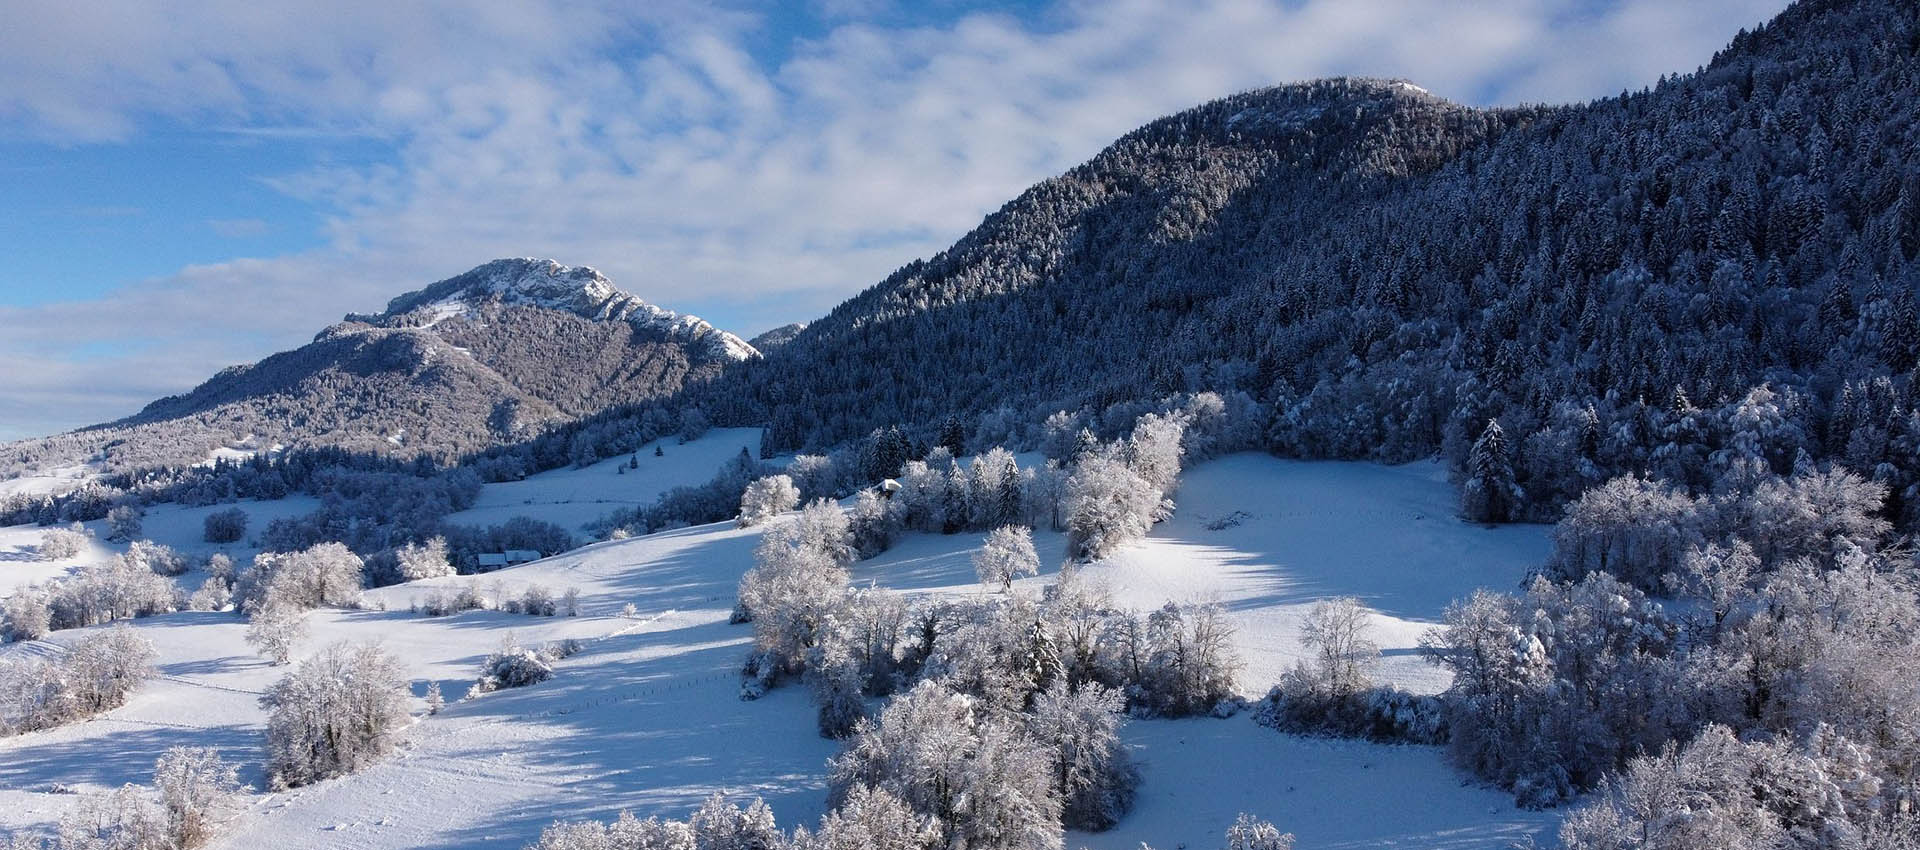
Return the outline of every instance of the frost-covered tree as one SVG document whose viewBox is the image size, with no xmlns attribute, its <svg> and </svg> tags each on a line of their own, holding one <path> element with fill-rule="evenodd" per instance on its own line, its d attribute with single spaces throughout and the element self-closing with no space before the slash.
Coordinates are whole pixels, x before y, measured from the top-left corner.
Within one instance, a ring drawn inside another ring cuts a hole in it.
<svg viewBox="0 0 1920 850">
<path fill-rule="evenodd" d="M 1468 457 L 1466 478 L 1462 483 L 1462 513 L 1468 520 L 1476 522 L 1501 523 L 1518 518 L 1524 495 L 1515 481 L 1511 453 L 1505 434 L 1497 421 L 1489 420 L 1479 438 L 1475 441 Z"/>
<path fill-rule="evenodd" d="M 771 676 L 801 668 L 806 651 L 816 646 L 847 591 L 847 566 L 853 560 L 852 536 L 843 513 L 829 503 L 817 500 L 793 522 L 767 531 L 755 552 L 756 565 L 741 578 L 739 604 L 754 624 L 757 649 L 768 657 L 773 669 L 764 671 Z"/>
<path fill-rule="evenodd" d="M 109 531 L 109 540 L 115 542 L 129 542 L 140 536 L 143 529 L 143 510 L 136 505 L 120 504 L 108 511 L 106 518 Z"/>
<path fill-rule="evenodd" d="M 255 607 L 273 602 L 304 609 L 326 606 L 353 607 L 359 605 L 365 572 L 365 563 L 350 550 L 338 543 L 321 543 L 299 552 L 283 553 L 263 553 L 255 557 L 251 566 L 236 582 L 236 593 L 243 611 L 251 612 Z"/>
<path fill-rule="evenodd" d="M 15 591 L 12 595 L 0 600 L 0 632 L 8 641 L 27 641 L 40 639 L 49 631 L 51 621 L 50 600 L 49 594 L 41 588 L 29 586 Z"/>
<path fill-rule="evenodd" d="M 1369 672 L 1379 658 L 1379 648 L 1367 636 L 1371 614 L 1355 597 L 1339 597 L 1318 601 L 1307 614 L 1300 631 L 1301 645 L 1312 654 L 1311 675 L 1317 686 L 1336 698 L 1356 694 L 1370 686 Z"/>
<path fill-rule="evenodd" d="M 973 556 L 973 563 L 978 581 L 985 586 L 998 589 L 1004 592 L 1010 590 L 1012 582 L 1018 577 L 1037 575 L 1039 568 L 1039 559 L 1034 547 L 1030 530 L 1022 526 L 1001 526 L 988 535 L 980 551 Z"/>
<path fill-rule="evenodd" d="M 943 846 L 941 830 L 933 818 L 915 811 L 899 798 L 885 790 L 859 785 L 851 789 L 841 803 L 822 818 L 818 831 L 808 835 L 795 835 L 795 850 L 937 850 Z"/>
<path fill-rule="evenodd" d="M 137 540 L 130 545 L 127 551 L 118 557 L 135 569 L 146 569 L 158 575 L 167 576 L 177 576 L 183 574 L 191 567 L 187 558 L 172 548 L 146 540 Z"/>
<path fill-rule="evenodd" d="M 406 582 L 449 576 L 456 573 L 449 559 L 447 540 L 441 536 L 435 536 L 421 543 L 408 543 L 395 550 L 395 564 L 399 580 Z"/>
<path fill-rule="evenodd" d="M 1143 654 L 1139 678 L 1135 685 L 1140 707 L 1160 715 L 1178 716 L 1208 713 L 1235 696 L 1234 681 L 1241 663 L 1232 643 L 1233 629 L 1219 605 L 1205 604 L 1181 606 L 1171 602 L 1147 616 L 1137 648 L 1132 651 Z"/>
<path fill-rule="evenodd" d="M 744 809 L 726 800 L 722 794 L 715 793 L 690 817 L 687 824 L 692 833 L 694 850 L 779 850 L 785 843 L 785 836 L 778 831 L 772 811 L 762 800 L 756 798 Z"/>
<path fill-rule="evenodd" d="M 806 674 L 814 702 L 818 709 L 818 726 L 822 737 L 841 738 L 852 733 L 858 722 L 866 716 L 864 693 L 866 686 L 866 670 L 842 640 L 827 639 L 811 649 L 807 657 Z"/>
<path fill-rule="evenodd" d="M 248 516 L 244 510 L 237 507 L 208 514 L 203 521 L 203 538 L 208 543 L 230 543 L 238 541 L 245 535 L 248 524 Z"/>
<path fill-rule="evenodd" d="M 737 524 L 743 528 L 755 526 L 783 512 L 794 509 L 800 502 L 800 491 L 789 476 L 781 474 L 759 478 L 750 483 L 742 493 Z"/>
<path fill-rule="evenodd" d="M 1271 823 L 1260 820 L 1243 812 L 1225 832 L 1224 850 L 1291 850 L 1295 839 L 1291 833 L 1282 833 Z"/>
<path fill-rule="evenodd" d="M 38 555 L 42 560 L 53 561 L 67 560 L 76 556 L 86 548 L 92 538 L 83 527 L 76 522 L 71 528 L 50 528 L 41 533 Z"/>
<path fill-rule="evenodd" d="M 1106 556 L 1125 544 L 1145 537 L 1161 509 L 1162 495 L 1153 485 L 1120 460 L 1106 457 L 1089 457 L 1079 462 L 1066 484 L 1066 518 L 1068 557 L 1080 561 L 1095 560 Z"/>
<path fill-rule="evenodd" d="M 237 808 L 242 787 L 238 777 L 238 767 L 222 760 L 215 749 L 203 747 L 173 747 L 160 757 L 154 770 L 154 784 L 159 796 L 167 834 L 174 849 L 190 850 L 208 843 L 216 834 L 220 823 Z"/>
<path fill-rule="evenodd" d="M 1052 780 L 1051 759 L 1046 748 L 1017 725 L 994 716 L 988 708 L 936 681 L 925 681 L 892 701 L 876 720 L 863 721 L 845 749 L 830 765 L 832 800 L 837 804 L 850 800 L 859 786 L 887 792 L 939 824 L 943 846 L 1019 850 L 1058 850 L 1062 847 L 1061 802 Z"/>
<path fill-rule="evenodd" d="M 1064 682 L 1057 682 L 1036 697 L 1027 722 L 1030 733 L 1053 753 L 1053 780 L 1062 804 L 1063 822 L 1069 828 L 1096 831 L 1112 828 L 1131 807 L 1140 775 L 1118 733 L 1124 721 L 1125 700 L 1120 693 L 1093 682 L 1071 691 Z"/>
<path fill-rule="evenodd" d="M 303 610 L 292 605 L 271 601 L 251 613 L 245 639 L 256 651 L 278 665 L 290 663 L 294 647 L 307 633 Z"/>
<path fill-rule="evenodd" d="M 888 550 L 903 529 L 903 503 L 882 496 L 869 488 L 860 490 L 848 512 L 848 521 L 854 547 L 860 558 L 870 558 Z"/>
<path fill-rule="evenodd" d="M 1636 476 L 1621 476 L 1587 491 L 1567 509 L 1566 516 L 1555 530 L 1555 547 L 1549 568 L 1560 577 L 1576 579 L 1593 572 L 1607 573 L 1646 589 L 1657 588 L 1665 576 L 1678 570 L 1687 551 L 1705 542 L 1699 505 L 1691 497 L 1673 487 Z"/>
<path fill-rule="evenodd" d="M 271 707 L 267 725 L 267 775 L 274 788 L 295 787 L 357 771 L 379 760 L 394 748 L 396 734 L 408 723 L 408 692 L 400 664 L 376 646 L 335 643 L 306 659 L 267 691 L 264 701 Z"/>
</svg>

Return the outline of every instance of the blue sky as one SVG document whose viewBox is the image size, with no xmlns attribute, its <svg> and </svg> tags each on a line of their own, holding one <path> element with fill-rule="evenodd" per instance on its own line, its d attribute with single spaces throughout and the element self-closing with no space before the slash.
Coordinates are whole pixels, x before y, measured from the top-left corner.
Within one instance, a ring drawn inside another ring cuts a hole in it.
<svg viewBox="0 0 1920 850">
<path fill-rule="evenodd" d="M 1003 4 L 829 0 L 774 4 L 607 0 L 199 2 L 20 0 L 0 33 L 0 256 L 0 440 L 126 416 L 157 396 L 186 390 L 219 368 L 300 344 L 329 323 L 498 256 L 540 256 L 603 270 L 623 289 L 746 335 L 818 314 L 909 260 L 940 250 L 1027 185 L 1083 160 L 1119 134 L 1157 116 L 1241 89 L 1338 74 L 1407 78 L 1444 97 L 1481 106 L 1603 97 L 1703 63 L 1735 33 L 1778 12 L 1784 0 L 1484 0 L 1470 4 L 1399 0 L 1025 0 Z"/>
</svg>

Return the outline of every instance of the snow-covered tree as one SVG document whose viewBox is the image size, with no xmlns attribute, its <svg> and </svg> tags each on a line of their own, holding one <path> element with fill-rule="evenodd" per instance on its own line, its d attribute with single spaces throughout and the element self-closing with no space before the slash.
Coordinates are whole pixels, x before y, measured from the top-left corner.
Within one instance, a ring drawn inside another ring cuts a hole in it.
<svg viewBox="0 0 1920 850">
<path fill-rule="evenodd" d="M 39 639 L 47 633 L 51 624 L 50 597 L 45 590 L 32 586 L 17 590 L 11 595 L 0 600 L 0 631 L 8 641 L 27 641 Z"/>
<path fill-rule="evenodd" d="M 1515 482 L 1511 453 L 1504 432 L 1497 421 L 1489 420 L 1480 436 L 1474 443 L 1467 462 L 1467 476 L 1462 485 L 1462 513 L 1469 521 L 1495 523 L 1507 522 L 1518 518 L 1525 496 Z"/>
<path fill-rule="evenodd" d="M 250 612 L 257 606 L 276 602 L 302 609 L 330 606 L 351 607 L 359 605 L 366 564 L 356 555 L 340 543 L 321 543 L 299 552 L 285 553 L 263 553 L 255 557 L 252 566 L 236 581 L 236 593 L 243 611 Z"/>
<path fill-rule="evenodd" d="M 204 747 L 173 747 L 160 757 L 155 767 L 154 785 L 157 790 L 171 847 L 181 850 L 190 850 L 208 843 L 215 835 L 221 822 L 237 808 L 242 786 L 238 778 L 238 768 L 222 760 L 215 749 Z"/>
<path fill-rule="evenodd" d="M 887 792 L 939 824 L 944 846 L 1014 850 L 1058 850 L 1062 847 L 1061 802 L 1052 780 L 1051 759 L 1047 749 L 1017 725 L 998 719 L 971 697 L 956 693 L 940 682 L 928 680 L 893 700 L 875 721 L 863 721 L 845 749 L 830 765 L 832 799 L 836 804 L 850 801 L 859 786 Z"/>
<path fill-rule="evenodd" d="M 1074 560 L 1087 561 L 1102 558 L 1128 543 L 1146 536 L 1161 508 L 1162 496 L 1159 490 L 1120 460 L 1096 456 L 1081 460 L 1067 482 L 1066 500 L 1068 556 Z"/>
<path fill-rule="evenodd" d="M 406 681 L 399 663 L 376 646 L 335 643 L 308 658 L 268 690 L 264 699 L 271 708 L 267 726 L 267 774 L 274 788 L 299 786 L 357 771 L 377 761 L 393 749 L 396 735 L 408 722 Z"/>
<path fill-rule="evenodd" d="M 869 488 L 860 490 L 848 512 L 848 521 L 855 548 L 860 558 L 871 558 L 889 549 L 903 528 L 901 503 L 882 496 Z"/>
<path fill-rule="evenodd" d="M 687 824 L 693 835 L 693 850 L 779 850 L 785 843 L 785 836 L 778 831 L 772 811 L 763 801 L 757 798 L 744 809 L 726 800 L 722 794 L 715 793 L 690 817 Z"/>
<path fill-rule="evenodd" d="M 207 514 L 203 522 L 203 539 L 210 543 L 230 543 L 238 541 L 245 535 L 248 523 L 248 516 L 244 510 L 237 507 Z"/>
<path fill-rule="evenodd" d="M 1030 530 L 1022 526 L 1002 526 L 991 532 L 979 552 L 974 555 L 973 562 L 977 578 L 982 585 L 1004 591 L 1010 590 L 1012 582 L 1018 577 L 1037 575 L 1039 568 L 1039 559 L 1034 547 Z"/>
<path fill-rule="evenodd" d="M 941 829 L 934 819 L 918 812 L 886 790 L 857 785 L 850 790 L 840 804 L 822 818 L 818 831 L 810 835 L 796 835 L 795 850 L 937 850 L 943 846 Z"/>
<path fill-rule="evenodd" d="M 256 651 L 278 665 L 290 663 L 294 646 L 306 636 L 305 611 L 295 606 L 271 600 L 251 613 L 245 639 Z"/>
<path fill-rule="evenodd" d="M 783 512 L 794 509 L 800 502 L 800 492 L 790 477 L 784 474 L 759 478 L 750 483 L 742 493 L 737 524 L 743 528 L 755 526 Z"/>
<path fill-rule="evenodd" d="M 158 575 L 167 576 L 177 576 L 186 572 L 190 567 L 188 559 L 170 547 L 147 540 L 137 540 L 130 545 L 127 551 L 118 557 L 135 569 L 146 569 Z"/>
<path fill-rule="evenodd" d="M 84 527 L 76 523 L 70 528 L 50 528 L 41 533 L 38 554 L 42 560 L 57 561 L 73 558 L 85 549 L 91 539 Z"/>
<path fill-rule="evenodd" d="M 129 542 L 142 535 L 144 510 L 134 505 L 120 504 L 109 510 L 106 517 L 109 531 L 109 540 L 115 542 Z"/>
<path fill-rule="evenodd" d="M 1054 754 L 1053 779 L 1062 803 L 1063 821 L 1068 828 L 1097 831 L 1111 828 L 1131 807 L 1140 776 L 1118 734 L 1124 719 L 1125 700 L 1119 692 L 1091 682 L 1073 691 L 1061 680 L 1036 697 L 1028 719 L 1028 731 Z"/>
<path fill-rule="evenodd" d="M 1291 850 L 1295 839 L 1291 833 L 1282 833 L 1271 823 L 1259 820 L 1243 812 L 1225 832 L 1225 850 Z"/>
<path fill-rule="evenodd" d="M 449 559 L 447 540 L 441 536 L 435 536 L 422 543 L 411 543 L 403 545 L 395 551 L 395 564 L 399 580 L 406 582 L 449 576 L 456 573 Z"/>
<path fill-rule="evenodd" d="M 1302 646 L 1312 654 L 1312 677 L 1318 687 L 1337 698 L 1356 694 L 1370 686 L 1369 672 L 1379 658 L 1379 648 L 1367 636 L 1371 614 L 1355 597 L 1338 597 L 1317 602 L 1309 612 L 1302 625 L 1300 636 Z"/>
</svg>

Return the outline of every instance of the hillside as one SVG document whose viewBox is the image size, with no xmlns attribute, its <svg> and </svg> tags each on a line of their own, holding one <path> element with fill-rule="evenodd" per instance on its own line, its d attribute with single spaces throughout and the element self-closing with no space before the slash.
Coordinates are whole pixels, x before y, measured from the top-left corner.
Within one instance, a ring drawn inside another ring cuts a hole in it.
<svg viewBox="0 0 1920 850">
<path fill-rule="evenodd" d="M 306 657 L 334 640 L 376 641 L 402 658 L 414 697 L 435 681 L 450 701 L 437 717 L 418 702 L 404 752 L 360 774 L 292 791 L 254 794 L 218 847 L 523 847 L 552 820 L 635 814 L 682 818 L 712 792 L 767 799 L 784 827 L 812 823 L 826 808 L 826 761 L 841 745 L 817 735 L 805 685 L 791 682 L 754 701 L 741 701 L 739 667 L 754 639 L 751 626 L 727 624 L 739 580 L 763 531 L 722 523 L 603 543 L 485 576 L 443 578 L 369 590 L 366 611 L 314 611 L 295 657 Z M 1413 647 L 1449 600 L 1481 587 L 1511 588 L 1547 550 L 1543 528 L 1481 528 L 1447 518 L 1453 494 L 1434 465 L 1306 464 L 1246 453 L 1203 464 L 1189 471 L 1179 495 L 1183 511 L 1141 545 L 1087 569 L 1132 607 L 1148 611 L 1166 602 L 1218 601 L 1232 612 L 1235 648 L 1248 661 L 1237 689 L 1255 697 L 1304 651 L 1297 639 L 1299 619 L 1318 598 L 1355 592 L 1379 609 L 1372 632 L 1385 653 L 1381 675 L 1423 693 L 1445 687 L 1445 672 L 1419 661 Z M 1207 846 L 1237 811 L 1256 811 L 1298 835 L 1305 846 L 1502 848 L 1526 835 L 1549 839 L 1555 814 L 1516 810 L 1502 793 L 1461 782 L 1436 748 L 1277 735 L 1243 714 L 1232 718 L 1134 720 L 1125 727 L 1126 744 L 1146 762 L 1137 810 L 1109 833 L 1069 833 L 1068 847 Z M 240 640 L 246 623 L 238 614 L 181 612 L 132 623 L 158 649 L 160 674 L 127 705 L 94 721 L 0 740 L 0 831 L 50 824 L 74 806 L 123 782 L 146 782 L 153 751 L 184 744 L 218 747 L 258 789 L 265 712 L 254 696 L 287 671 L 255 656 Z M 898 590 L 909 600 L 975 601 L 990 595 L 976 584 L 970 561 L 982 536 L 910 534 L 892 550 L 854 567 L 854 583 Z M 571 637 L 587 644 L 546 683 L 459 701 L 483 657 L 511 632 L 528 645 Z M 516 595 L 531 584 L 581 590 L 581 617 L 543 618 L 485 610 L 428 618 L 407 609 L 431 593 L 469 585 Z M 83 633 L 55 632 L 47 641 L 0 645 L 0 658 L 71 642 Z M 1015 588 L 1035 600 L 1059 575 L 1051 565 Z M 1051 561 L 1061 535 L 1043 531 L 1037 543 Z M 1240 524 L 1216 530 L 1214 520 L 1239 512 Z"/>
<path fill-rule="evenodd" d="M 1238 94 L 1143 126 L 1079 167 L 1027 190 L 942 254 L 910 264 L 815 322 L 769 356 L 693 393 L 705 408 L 744 423 L 771 422 L 770 450 L 827 447 L 897 423 L 928 437 L 945 417 L 1010 419 L 1030 430 L 1052 410 L 1085 410 L 1094 422 L 1108 405 L 1191 391 L 1243 392 L 1270 411 L 1269 448 L 1292 455 L 1406 460 L 1443 450 L 1456 467 L 1491 418 L 1510 435 L 1528 515 L 1550 520 L 1562 502 L 1609 473 L 1648 470 L 1695 485 L 1704 479 L 1697 463 L 1732 443 L 1719 427 L 1752 387 L 1768 381 L 1789 426 L 1861 472 L 1881 469 L 1896 495 L 1920 477 L 1906 415 L 1920 340 L 1913 295 L 1920 268 L 1920 149 L 1909 143 L 1920 120 L 1920 10 L 1888 0 L 1800 2 L 1760 30 L 1742 33 L 1702 70 L 1584 105 L 1482 111 L 1448 103 L 1406 83 L 1339 79 Z M 1783 472 L 1793 455 L 1767 458 Z"/>
<path fill-rule="evenodd" d="M 544 260 L 499 260 L 392 300 L 383 313 L 352 316 L 322 331 L 306 346 L 223 371 L 188 393 L 157 400 L 132 417 L 66 434 L 0 447 L 0 468 L 30 464 L 42 469 L 85 462 L 100 472 L 204 462 L 228 446 L 243 453 L 278 446 L 329 446 L 364 452 L 447 457 L 524 437 L 546 425 L 588 415 L 612 406 L 660 398 L 717 374 L 725 365 L 758 356 L 751 345 L 694 317 L 672 313 L 619 290 L 597 272 Z"/>
</svg>

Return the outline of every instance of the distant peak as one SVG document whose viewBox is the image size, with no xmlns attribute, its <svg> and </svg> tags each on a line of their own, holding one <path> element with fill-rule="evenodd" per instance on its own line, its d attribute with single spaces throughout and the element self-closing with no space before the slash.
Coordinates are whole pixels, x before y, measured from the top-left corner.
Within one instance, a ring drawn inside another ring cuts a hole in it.
<svg viewBox="0 0 1920 850">
<path fill-rule="evenodd" d="M 699 318 L 658 307 L 620 289 L 594 268 L 568 266 L 551 259 L 507 258 L 491 261 L 467 272 L 393 299 L 379 316 L 350 315 L 347 320 L 382 325 L 430 325 L 443 320 L 497 306 L 527 306 L 569 312 L 595 321 L 624 321 L 641 328 L 653 330 L 709 356 L 729 360 L 745 360 L 759 355 L 751 345 Z"/>
</svg>

